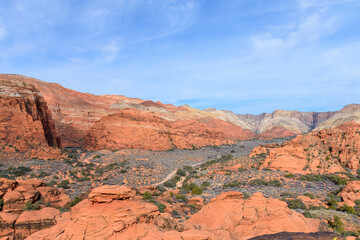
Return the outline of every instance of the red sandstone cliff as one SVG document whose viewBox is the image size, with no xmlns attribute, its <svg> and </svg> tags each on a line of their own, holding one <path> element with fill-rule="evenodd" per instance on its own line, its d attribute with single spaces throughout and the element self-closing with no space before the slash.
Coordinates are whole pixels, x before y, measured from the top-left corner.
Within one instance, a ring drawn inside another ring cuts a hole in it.
<svg viewBox="0 0 360 240">
<path fill-rule="evenodd" d="M 61 147 L 60 139 L 57 136 L 53 120 L 52 119 L 51 114 L 44 99 L 38 90 L 33 85 L 14 80 L 5 80 L 0 78 L 0 146 L 6 153 L 10 153 L 34 151 L 38 148 L 49 147 Z"/>
<path fill-rule="evenodd" d="M 298 136 L 294 139 L 279 146 L 274 145 L 255 148 L 252 152 L 250 156 L 255 156 L 259 154 L 267 154 L 265 161 L 262 164 L 262 168 L 269 168 L 298 173 L 308 173 L 312 172 L 316 173 L 320 173 L 344 171 L 344 167 L 355 170 L 359 168 L 360 148 L 360 123 L 350 122 L 334 128 L 318 131 L 314 131 L 308 134 Z"/>
</svg>

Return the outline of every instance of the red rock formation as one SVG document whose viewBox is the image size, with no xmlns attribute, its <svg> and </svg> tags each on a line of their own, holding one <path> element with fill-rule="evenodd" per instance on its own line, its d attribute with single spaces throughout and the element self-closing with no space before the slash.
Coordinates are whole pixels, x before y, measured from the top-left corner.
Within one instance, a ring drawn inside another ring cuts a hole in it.
<svg viewBox="0 0 360 240">
<path fill-rule="evenodd" d="M 36 204 L 40 202 L 39 207 L 44 207 L 45 205 L 49 205 L 53 207 L 64 207 L 70 202 L 70 198 L 67 196 L 63 190 L 59 190 L 53 187 L 46 186 L 45 182 L 36 179 L 24 180 L 17 182 L 18 181 L 9 180 L 4 178 L 0 178 L 0 195 L 3 201 L 3 206 L 2 211 L 11 212 L 21 212 L 25 206 L 26 203 L 29 202 Z"/>
<path fill-rule="evenodd" d="M 267 146 L 255 148 L 252 152 L 250 156 L 254 157 L 260 154 L 267 155 L 265 160 L 262 164 L 261 168 L 266 168 L 279 169 L 283 171 L 287 171 L 297 173 L 331 173 L 340 171 L 344 171 L 344 167 L 356 170 L 359 166 L 360 136 L 360 124 L 352 122 L 330 129 L 310 132 L 312 133 L 299 136 L 292 140 L 280 145 Z"/>
<path fill-rule="evenodd" d="M 284 231 L 293 232 L 304 232 L 306 233 L 319 231 L 320 221 L 313 219 L 307 219 L 301 214 L 295 212 L 287 208 L 287 203 L 276 199 L 267 199 L 260 193 L 255 193 L 250 199 L 244 200 L 241 193 L 237 192 L 226 192 L 221 194 L 204 207 L 197 213 L 192 216 L 187 222 L 201 227 L 201 229 L 209 231 L 213 233 L 221 239 L 248 239 L 257 236 L 267 234 L 276 233 Z"/>
<path fill-rule="evenodd" d="M 39 148 L 60 147 L 60 141 L 56 134 L 55 127 L 46 103 L 44 99 L 37 89 L 32 85 L 17 81 L 4 80 L 0 78 L 0 144 L 3 151 L 7 153 L 27 152 L 35 148 Z"/>
<path fill-rule="evenodd" d="M 321 220 L 306 219 L 303 215 L 288 209 L 286 203 L 275 199 L 266 199 L 262 194 L 256 193 L 249 200 L 244 200 L 241 193 L 237 192 L 222 193 L 187 221 L 183 223 L 178 222 L 166 213 L 160 213 L 155 205 L 141 200 L 134 188 L 123 186 L 104 186 L 95 189 L 91 192 L 88 199 L 84 200 L 72 208 L 70 216 L 66 215 L 53 227 L 35 233 L 28 237 L 29 240 L 62 239 L 161 239 L 181 239 L 185 240 L 196 239 L 245 239 L 270 233 L 277 233 L 283 231 L 294 232 L 299 231 L 308 233 L 320 231 Z"/>
<path fill-rule="evenodd" d="M 360 200 L 360 181 L 349 181 L 346 186 L 338 195 L 339 197 L 340 195 L 344 202 L 344 203 L 350 206 L 355 206 L 354 200 Z"/>
<path fill-rule="evenodd" d="M 70 198 L 63 192 L 51 187 L 47 187 L 43 181 L 34 179 L 19 181 L 19 182 L 2 178 L 0 178 L 0 194 L 3 205 L 0 214 L 0 238 L 5 237 L 9 237 L 9 239 L 23 239 L 33 233 L 43 229 L 48 228 L 56 224 L 60 215 L 60 210 L 51 207 L 64 207 L 70 202 Z M 25 211 L 27 202 L 33 204 L 32 206 L 38 206 L 39 210 Z"/>
<path fill-rule="evenodd" d="M 253 135 L 249 132 L 244 130 L 230 123 L 215 119 L 211 119 L 167 121 L 150 113 L 131 109 L 126 109 L 119 113 L 113 114 L 103 118 L 94 125 L 88 133 L 85 140 L 85 148 L 88 150 L 95 150 L 106 149 L 113 150 L 125 148 L 147 149 L 156 150 L 167 150 L 173 148 L 188 148 L 199 147 L 209 145 L 217 145 L 233 143 L 235 139 L 246 139 Z"/>
</svg>

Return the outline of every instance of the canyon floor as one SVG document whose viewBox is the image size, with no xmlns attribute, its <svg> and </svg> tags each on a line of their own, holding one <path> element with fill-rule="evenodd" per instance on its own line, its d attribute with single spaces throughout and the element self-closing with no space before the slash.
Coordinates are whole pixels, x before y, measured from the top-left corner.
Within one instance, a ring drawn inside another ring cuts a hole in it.
<svg viewBox="0 0 360 240">
<path fill-rule="evenodd" d="M 210 147 L 206 147 L 190 150 L 156 151 L 128 149 L 126 150 L 112 151 L 104 150 L 91 152 L 83 150 L 79 148 L 67 148 L 65 151 L 69 153 L 69 157 L 66 161 L 60 160 L 14 159 L 4 159 L 1 164 L 0 173 L 2 177 L 24 179 L 35 178 L 43 180 L 49 185 L 59 185 L 66 188 L 66 192 L 72 198 L 86 192 L 90 189 L 99 186 L 107 184 L 124 184 L 136 187 L 147 185 L 154 185 L 163 182 L 168 176 L 169 180 L 176 170 L 185 166 L 189 166 L 199 164 L 230 154 L 236 159 L 241 162 L 245 162 L 252 149 L 260 145 L 285 142 L 285 138 L 272 140 L 255 140 L 241 141 L 236 144 Z"/>
</svg>

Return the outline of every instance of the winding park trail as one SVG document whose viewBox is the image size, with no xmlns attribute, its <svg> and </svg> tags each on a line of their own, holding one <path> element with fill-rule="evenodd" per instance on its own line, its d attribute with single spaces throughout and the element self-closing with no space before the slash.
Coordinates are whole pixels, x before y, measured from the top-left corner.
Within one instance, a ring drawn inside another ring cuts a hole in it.
<svg viewBox="0 0 360 240">
<path fill-rule="evenodd" d="M 161 182 L 154 184 L 154 186 L 158 186 L 173 178 L 176 175 L 178 168 L 174 170 L 165 177 Z M 202 164 L 202 163 L 207 162 L 205 161 L 203 162 L 202 162 L 190 165 L 191 167 L 195 167 Z"/>
</svg>

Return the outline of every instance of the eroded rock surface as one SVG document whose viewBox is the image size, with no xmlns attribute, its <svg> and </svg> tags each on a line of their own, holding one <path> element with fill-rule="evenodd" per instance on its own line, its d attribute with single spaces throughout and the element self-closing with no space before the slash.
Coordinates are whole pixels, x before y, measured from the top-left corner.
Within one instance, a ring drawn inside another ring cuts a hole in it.
<svg viewBox="0 0 360 240">
<path fill-rule="evenodd" d="M 265 160 L 262 164 L 261 168 L 269 168 L 298 173 L 327 173 L 342 172 L 346 168 L 355 170 L 359 168 L 360 134 L 360 123 L 350 122 L 331 129 L 315 131 L 308 134 L 297 136 L 296 138 L 281 145 L 261 146 L 254 149 L 250 156 L 262 155 L 266 156 Z"/>
<path fill-rule="evenodd" d="M 286 203 L 275 199 L 267 199 L 260 193 L 254 194 L 250 199 L 244 200 L 240 192 L 227 192 L 221 194 L 183 223 L 178 222 L 169 213 L 160 213 L 157 207 L 151 203 L 142 201 L 135 189 L 125 186 L 105 186 L 93 189 L 88 198 L 72 208 L 70 216 L 65 215 L 59 224 L 31 235 L 28 239 L 34 240 L 55 239 L 181 239 L 244 239 L 261 235 L 285 231 L 292 232 L 317 232 L 322 229 L 321 220 L 307 219 L 302 215 L 287 208 Z"/>
<path fill-rule="evenodd" d="M 44 98 L 34 86 L 20 81 L 12 80 L 5 80 L 0 77 L 0 142 L 2 153 L 0 157 L 9 156 L 15 155 L 19 152 L 28 152 L 29 156 L 36 157 L 32 149 L 43 149 L 44 152 L 51 152 L 53 158 L 62 152 L 52 148 L 53 147 L 61 147 L 60 139 L 57 136 L 53 120 Z"/>
</svg>

